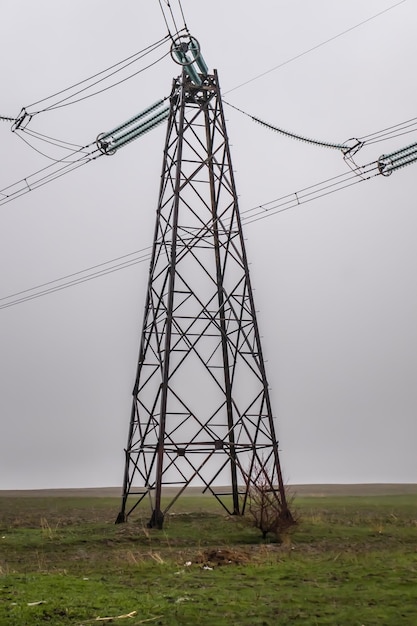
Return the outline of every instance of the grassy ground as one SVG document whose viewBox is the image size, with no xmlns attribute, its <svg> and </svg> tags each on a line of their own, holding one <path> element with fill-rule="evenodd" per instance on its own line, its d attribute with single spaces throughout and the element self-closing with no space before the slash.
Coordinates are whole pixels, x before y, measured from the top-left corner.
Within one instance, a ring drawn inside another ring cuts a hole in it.
<svg viewBox="0 0 417 626">
<path fill-rule="evenodd" d="M 0 626 L 116 624 L 125 625 L 151 624 L 167 626 L 236 626 L 314 625 L 328 624 L 334 626 L 417 625 L 417 495 L 411 495 L 365 496 L 296 497 L 294 504 L 300 522 L 295 531 L 280 543 L 262 540 L 260 534 L 241 519 L 224 515 L 212 499 L 191 496 L 180 498 L 173 513 L 167 518 L 162 531 L 146 529 L 149 512 L 133 516 L 127 525 L 113 525 L 119 504 L 118 498 L 37 497 L 0 497 Z"/>
</svg>

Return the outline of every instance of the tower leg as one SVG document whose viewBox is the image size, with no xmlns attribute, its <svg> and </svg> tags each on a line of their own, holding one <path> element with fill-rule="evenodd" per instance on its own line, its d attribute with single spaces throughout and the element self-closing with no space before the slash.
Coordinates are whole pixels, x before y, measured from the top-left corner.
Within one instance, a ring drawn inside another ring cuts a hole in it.
<svg viewBox="0 0 417 626">
<path fill-rule="evenodd" d="M 278 447 L 239 211 L 237 195 L 217 73 L 203 78 L 203 84 L 196 87 L 185 72 L 173 83 L 145 308 L 126 455 L 122 505 L 117 522 L 124 522 L 147 495 L 151 505 L 150 528 L 162 528 L 166 514 L 179 496 L 192 484 L 210 492 L 230 514 L 244 514 L 247 501 L 260 473 L 267 475 L 271 493 L 275 494 L 283 516 L 290 518 L 279 460 Z"/>
</svg>

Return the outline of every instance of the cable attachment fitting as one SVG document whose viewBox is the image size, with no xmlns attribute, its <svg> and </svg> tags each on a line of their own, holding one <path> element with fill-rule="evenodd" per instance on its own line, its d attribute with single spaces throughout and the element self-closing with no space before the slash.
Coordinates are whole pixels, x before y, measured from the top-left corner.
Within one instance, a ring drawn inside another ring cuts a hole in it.
<svg viewBox="0 0 417 626">
<path fill-rule="evenodd" d="M 413 143 L 389 154 L 384 154 L 380 156 L 377 162 L 379 173 L 384 176 L 388 176 L 398 169 L 404 167 L 417 161 L 417 143 Z"/>
<path fill-rule="evenodd" d="M 378 170 L 381 175 L 386 176 L 386 177 L 391 175 L 393 171 L 393 161 L 386 155 L 381 155 L 378 160 L 377 163 Z"/>
<path fill-rule="evenodd" d="M 115 128 L 108 132 L 99 134 L 96 140 L 96 145 L 101 152 L 106 155 L 113 155 L 118 149 L 151 130 L 168 118 L 169 114 L 169 106 L 163 106 L 166 99 L 164 98 L 147 107 L 146 109 Z"/>
<path fill-rule="evenodd" d="M 171 58 L 177 63 L 186 68 L 186 71 L 191 81 L 200 86 L 203 81 L 200 75 L 207 76 L 208 72 L 208 68 L 201 54 L 201 51 L 199 43 L 195 38 L 189 35 L 179 35 L 173 42 L 171 46 Z"/>
<path fill-rule="evenodd" d="M 345 141 L 342 148 L 342 152 L 345 157 L 352 157 L 364 146 L 364 142 L 356 138 L 350 138 L 349 140 Z"/>
<path fill-rule="evenodd" d="M 23 107 L 20 112 L 17 118 L 15 119 L 11 129 L 13 133 L 14 132 L 20 128 L 24 128 L 28 125 L 32 118 L 32 115 L 28 113 L 24 107 Z"/>
</svg>

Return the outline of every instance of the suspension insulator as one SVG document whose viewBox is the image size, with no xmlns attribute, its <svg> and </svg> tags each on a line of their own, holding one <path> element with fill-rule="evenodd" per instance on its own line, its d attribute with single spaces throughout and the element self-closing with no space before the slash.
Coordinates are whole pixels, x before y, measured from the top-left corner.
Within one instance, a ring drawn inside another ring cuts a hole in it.
<svg viewBox="0 0 417 626">
<path fill-rule="evenodd" d="M 115 130 L 107 133 L 101 133 L 96 140 L 96 145 L 101 152 L 106 155 L 113 155 L 116 150 L 156 127 L 166 119 L 169 115 L 169 106 L 158 111 L 152 116 L 146 115 L 151 111 L 155 110 L 156 105 L 152 105 L 139 115 L 135 116 L 123 124 L 119 125 Z"/>
<path fill-rule="evenodd" d="M 400 168 L 404 167 L 417 161 L 417 143 L 414 143 L 388 154 L 381 155 L 378 160 L 377 163 L 380 174 L 388 176 L 394 171 Z"/>
<path fill-rule="evenodd" d="M 199 43 L 195 38 L 188 35 L 181 35 L 172 43 L 171 50 L 171 56 L 175 62 L 183 66 L 191 81 L 199 86 L 203 82 L 199 74 L 206 76 L 208 73 L 208 68 L 201 54 L 201 51 Z"/>
</svg>

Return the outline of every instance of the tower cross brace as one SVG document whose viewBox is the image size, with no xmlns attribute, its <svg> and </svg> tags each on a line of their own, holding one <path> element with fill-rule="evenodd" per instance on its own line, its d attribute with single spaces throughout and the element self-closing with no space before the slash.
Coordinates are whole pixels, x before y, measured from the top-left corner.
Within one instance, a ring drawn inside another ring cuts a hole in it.
<svg viewBox="0 0 417 626">
<path fill-rule="evenodd" d="M 213 495 L 230 514 L 244 514 L 252 489 L 261 478 L 278 502 L 283 518 L 290 518 L 280 465 L 277 440 L 249 273 L 217 71 L 203 77 L 200 85 L 194 84 L 184 68 L 182 75 L 173 81 L 147 293 L 127 443 L 121 508 L 116 522 L 124 522 L 144 499 L 149 499 L 151 511 L 149 526 L 162 528 L 165 515 L 188 486 L 197 484 Z"/>
</svg>

